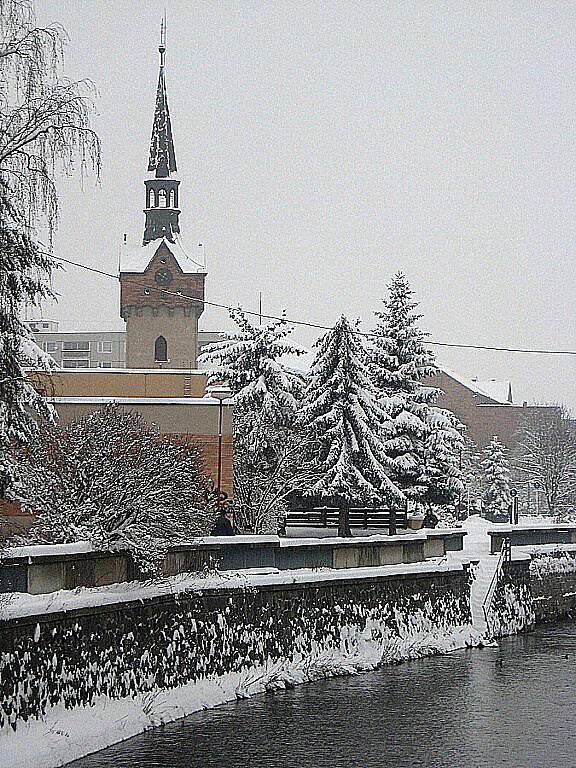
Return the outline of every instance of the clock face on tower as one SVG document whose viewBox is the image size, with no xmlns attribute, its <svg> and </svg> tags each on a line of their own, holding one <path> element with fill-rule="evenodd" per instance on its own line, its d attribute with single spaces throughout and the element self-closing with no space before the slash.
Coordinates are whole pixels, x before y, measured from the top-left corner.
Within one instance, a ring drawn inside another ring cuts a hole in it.
<svg viewBox="0 0 576 768">
<path fill-rule="evenodd" d="M 169 269 L 164 267 L 158 270 L 155 274 L 155 281 L 158 286 L 164 287 L 168 286 L 172 282 L 173 278 L 172 274 Z"/>
</svg>

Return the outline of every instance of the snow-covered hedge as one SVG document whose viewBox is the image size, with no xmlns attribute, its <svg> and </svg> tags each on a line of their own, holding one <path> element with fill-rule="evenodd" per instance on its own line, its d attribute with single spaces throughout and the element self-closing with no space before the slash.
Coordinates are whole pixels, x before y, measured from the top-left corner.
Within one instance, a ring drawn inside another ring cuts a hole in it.
<svg viewBox="0 0 576 768">
<path fill-rule="evenodd" d="M 530 566 L 530 573 L 532 577 L 540 580 L 546 576 L 555 575 L 573 574 L 576 573 L 576 551 L 567 551 L 560 548 L 550 553 L 534 553 Z"/>
</svg>

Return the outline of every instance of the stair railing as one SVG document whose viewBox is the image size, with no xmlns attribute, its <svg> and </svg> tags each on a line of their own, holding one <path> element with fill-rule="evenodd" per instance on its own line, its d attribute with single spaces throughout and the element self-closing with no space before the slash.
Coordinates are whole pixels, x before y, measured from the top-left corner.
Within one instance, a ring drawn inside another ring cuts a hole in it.
<svg viewBox="0 0 576 768">
<path fill-rule="evenodd" d="M 509 563 L 511 560 L 511 541 L 510 537 L 504 537 L 502 540 L 502 544 L 497 565 L 484 600 L 482 604 L 482 608 L 487 628 L 489 627 L 489 623 L 488 616 L 491 605 L 504 563 Z"/>
</svg>

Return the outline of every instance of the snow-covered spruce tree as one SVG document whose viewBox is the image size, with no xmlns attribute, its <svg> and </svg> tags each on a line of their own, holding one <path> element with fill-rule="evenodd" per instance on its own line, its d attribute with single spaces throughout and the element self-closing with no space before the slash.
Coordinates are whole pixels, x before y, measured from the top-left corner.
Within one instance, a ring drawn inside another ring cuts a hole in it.
<svg viewBox="0 0 576 768">
<path fill-rule="evenodd" d="M 461 502 L 462 512 L 468 515 L 478 514 L 481 508 L 482 482 L 482 478 L 481 457 L 479 448 L 470 438 L 464 435 L 464 439 L 462 451 L 462 481 L 464 485 Z"/>
<path fill-rule="evenodd" d="M 209 367 L 209 385 L 227 380 L 235 399 L 234 440 L 234 499 L 235 521 L 240 530 L 253 533 L 276 533 L 280 522 L 287 510 L 287 500 L 291 493 L 307 487 L 311 481 L 312 463 L 307 452 L 308 438 L 298 430 L 295 420 L 304 385 L 303 376 L 284 365 L 280 359 L 287 355 L 300 355 L 304 351 L 286 339 L 293 329 L 285 320 L 275 320 L 261 326 L 252 324 L 240 308 L 230 313 L 239 330 L 226 336 L 222 341 L 206 347 L 198 361 Z"/>
<path fill-rule="evenodd" d="M 291 370 L 280 361 L 283 356 L 304 354 L 304 350 L 286 339 L 294 329 L 284 320 L 273 320 L 262 326 L 252 324 L 240 307 L 230 311 L 230 316 L 239 328 L 238 332 L 227 334 L 222 341 L 206 346 L 198 361 L 209 367 L 208 385 L 227 381 L 235 397 L 236 410 L 242 412 L 258 412 L 271 424 L 284 424 L 292 421 L 302 395 L 304 384 L 302 375 Z"/>
<path fill-rule="evenodd" d="M 38 428 L 34 415 L 44 418 L 51 418 L 51 410 L 27 380 L 24 367 L 29 366 L 49 370 L 53 361 L 39 349 L 29 331 L 20 318 L 20 308 L 27 303 L 33 303 L 52 294 L 45 280 L 51 270 L 51 260 L 38 247 L 26 232 L 8 198 L 7 190 L 0 179 L 0 451 L 6 451 L 11 443 L 26 444 Z"/>
<path fill-rule="evenodd" d="M 145 423 L 138 413 L 124 410 L 115 403 L 62 428 L 49 424 L 42 425 L 35 440 L 23 451 L 14 451 L 15 477 L 10 493 L 13 500 L 20 501 L 24 510 L 36 516 L 36 522 L 22 538 L 25 543 L 65 543 L 88 539 L 97 549 L 129 549 L 145 572 L 158 572 L 168 546 L 209 532 L 215 514 L 209 485 L 201 474 L 198 449 L 193 445 L 160 436 L 156 428 Z"/>
<path fill-rule="evenodd" d="M 435 405 L 441 390 L 424 384 L 424 380 L 438 373 L 433 353 L 425 347 L 426 334 L 418 327 L 422 315 L 415 313 L 418 303 L 413 300 L 413 292 L 404 274 L 399 271 L 388 286 L 389 294 L 382 311 L 375 313 L 377 321 L 368 349 L 368 365 L 371 378 L 378 392 L 381 403 L 388 409 L 394 425 L 392 434 L 386 437 L 385 450 L 393 460 L 392 479 L 410 501 L 423 506 L 452 504 L 456 502 L 463 489 L 459 469 L 459 453 L 462 442 L 463 427 L 452 413 Z"/>
<path fill-rule="evenodd" d="M 348 509 L 352 503 L 367 503 L 377 501 L 396 506 L 404 501 L 404 495 L 387 475 L 395 466 L 384 448 L 384 439 L 389 438 L 393 430 L 393 424 L 385 409 L 378 403 L 365 366 L 365 351 L 358 335 L 346 317 L 342 316 L 333 328 L 316 342 L 316 353 L 304 399 L 300 421 L 318 443 L 319 478 L 310 491 L 316 495 L 327 497 L 337 497 L 340 501 L 339 536 L 350 536 Z"/>
<path fill-rule="evenodd" d="M 482 509 L 484 516 L 499 515 L 497 516 L 507 515 L 510 501 L 510 476 L 509 465 L 506 455 L 505 448 L 495 435 L 484 449 L 481 465 L 483 482 Z"/>
</svg>

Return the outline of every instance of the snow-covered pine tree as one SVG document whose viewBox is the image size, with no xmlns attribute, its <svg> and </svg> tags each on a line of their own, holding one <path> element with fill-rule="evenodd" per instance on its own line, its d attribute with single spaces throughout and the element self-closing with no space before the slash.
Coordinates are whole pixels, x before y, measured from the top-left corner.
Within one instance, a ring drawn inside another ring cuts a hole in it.
<svg viewBox="0 0 576 768">
<path fill-rule="evenodd" d="M 371 378 L 379 394 L 380 402 L 388 409 L 394 425 L 393 434 L 386 438 L 385 447 L 387 453 L 393 460 L 392 478 L 408 499 L 418 504 L 430 505 L 453 503 L 462 491 L 458 460 L 463 427 L 452 413 L 434 405 L 441 391 L 422 382 L 438 372 L 433 353 L 425 347 L 426 334 L 418 327 L 422 316 L 415 311 L 418 305 L 413 299 L 413 292 L 405 275 L 398 271 L 388 287 L 389 295 L 384 304 L 384 311 L 374 313 L 378 321 L 368 351 L 368 365 Z"/>
<path fill-rule="evenodd" d="M 495 435 L 483 451 L 482 470 L 483 485 L 482 506 L 484 516 L 500 516 L 507 515 L 510 501 L 510 474 L 509 465 L 506 455 L 505 448 Z"/>
<path fill-rule="evenodd" d="M 300 356 L 305 351 L 286 339 L 293 329 L 285 320 L 275 320 L 261 326 L 252 324 L 240 308 L 230 313 L 239 330 L 226 336 L 222 341 L 206 347 L 198 360 L 209 368 L 208 385 L 227 381 L 235 397 L 234 444 L 234 497 L 235 519 L 240 530 L 256 533 L 276 533 L 281 519 L 287 511 L 287 500 L 291 493 L 302 490 L 313 481 L 313 466 L 307 453 L 308 437 L 300 433 L 295 421 L 304 386 L 304 376 L 284 365 L 281 359 L 288 355 Z"/>
<path fill-rule="evenodd" d="M 251 324 L 242 308 L 231 310 L 230 316 L 239 328 L 238 332 L 227 334 L 223 340 L 206 346 L 199 358 L 199 362 L 209 367 L 208 385 L 227 381 L 235 397 L 237 411 L 257 413 L 270 424 L 284 424 L 291 421 L 296 413 L 304 388 L 303 376 L 282 364 L 281 358 L 287 355 L 301 355 L 306 351 L 287 340 L 293 329 L 285 320 L 274 320 L 262 326 Z"/>
<path fill-rule="evenodd" d="M 462 480 L 464 487 L 462 498 L 462 512 L 468 515 L 479 514 L 481 507 L 482 481 L 481 453 L 478 447 L 470 437 L 464 435 L 464 441 L 462 451 Z"/>
<path fill-rule="evenodd" d="M 461 452 L 464 442 L 460 430 L 462 426 L 452 412 L 432 406 L 428 419 L 429 432 L 426 437 L 424 445 L 424 459 L 426 486 L 426 493 L 420 498 L 423 503 L 441 508 L 454 507 L 455 503 L 460 501 L 464 488 L 461 465 Z"/>
<path fill-rule="evenodd" d="M 365 351 L 358 335 L 348 319 L 342 316 L 333 328 L 316 342 L 316 353 L 302 407 L 301 422 L 318 442 L 319 450 L 320 478 L 310 490 L 314 494 L 325 497 L 337 497 L 340 501 L 339 536 L 350 536 L 348 511 L 351 503 L 369 503 L 377 500 L 394 506 L 404 501 L 403 494 L 387 475 L 394 466 L 384 447 L 383 438 L 390 437 L 393 425 L 386 411 L 377 401 L 365 364 Z"/>
</svg>

